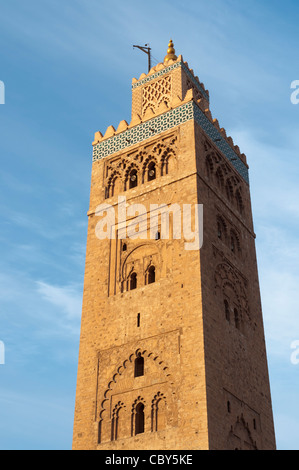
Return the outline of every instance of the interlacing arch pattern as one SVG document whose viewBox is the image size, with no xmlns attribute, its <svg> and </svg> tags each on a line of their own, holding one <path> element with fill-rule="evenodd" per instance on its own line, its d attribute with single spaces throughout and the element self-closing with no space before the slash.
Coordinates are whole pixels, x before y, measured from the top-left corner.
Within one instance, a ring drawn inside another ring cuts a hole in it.
<svg viewBox="0 0 299 470">
<path fill-rule="evenodd" d="M 153 432 L 161 430 L 165 428 L 167 423 L 166 408 L 166 397 L 164 393 L 156 391 L 153 397 L 147 402 L 142 395 L 138 395 L 131 403 L 127 402 L 127 407 L 121 399 L 111 409 L 111 400 L 115 395 L 113 393 L 114 387 L 117 386 L 118 379 L 124 374 L 131 364 L 142 358 L 148 361 L 149 359 L 155 362 L 161 369 L 164 373 L 164 378 L 161 377 L 163 384 L 168 383 L 171 388 L 171 400 L 175 400 L 176 393 L 175 393 L 173 380 L 168 368 L 165 363 L 155 354 L 146 350 L 137 349 L 134 353 L 129 356 L 117 369 L 111 380 L 108 384 L 108 387 L 104 393 L 104 399 L 101 404 L 101 410 L 98 416 L 98 443 L 102 443 L 102 429 L 105 422 L 105 428 L 110 427 L 111 433 L 108 437 L 109 440 L 116 440 L 122 436 L 125 428 L 130 427 L 130 431 L 131 437 L 149 430 Z"/>
<path fill-rule="evenodd" d="M 233 426 L 231 426 L 230 432 L 228 438 L 228 449 L 233 450 L 258 450 L 256 441 L 254 441 L 253 437 L 247 422 L 245 420 L 243 414 L 241 414 L 241 417 L 237 416 L 237 420 Z"/>
<path fill-rule="evenodd" d="M 198 87 L 196 86 L 195 85 L 191 80 L 187 79 L 187 81 L 186 86 L 187 90 L 192 89 L 194 93 L 194 97 L 195 101 L 197 101 L 202 98 L 203 98 L 203 94 L 199 91 Z"/>
<path fill-rule="evenodd" d="M 148 150 L 140 150 L 132 154 L 124 156 L 108 163 L 106 167 L 105 186 L 105 197 L 110 198 L 120 193 L 141 185 L 155 179 L 170 174 L 170 161 L 173 161 L 174 167 L 176 166 L 176 150 L 175 146 L 176 138 L 174 137 L 167 142 L 160 142 L 154 145 Z"/>
<path fill-rule="evenodd" d="M 150 262 L 145 271 L 145 285 L 154 283 L 155 282 L 156 274 L 156 270 L 154 265 Z"/>
<path fill-rule="evenodd" d="M 164 394 L 160 392 L 158 392 L 152 401 L 151 408 L 151 431 L 154 432 L 159 430 L 159 412 L 161 407 L 161 403 L 167 405 L 166 398 Z"/>
<path fill-rule="evenodd" d="M 101 403 L 101 410 L 99 414 L 99 418 L 102 419 L 103 415 L 109 404 L 111 395 L 115 386 L 116 386 L 118 380 L 126 371 L 130 365 L 130 364 L 135 362 L 135 359 L 139 357 L 139 353 L 145 359 L 149 358 L 155 362 L 162 370 L 165 376 L 165 380 L 169 382 L 173 386 L 173 380 L 168 367 L 163 360 L 161 360 L 159 356 L 153 353 L 146 350 L 142 350 L 138 349 L 132 354 L 118 367 L 111 380 L 108 384 L 107 388 L 104 393 L 104 398 Z"/>
<path fill-rule="evenodd" d="M 231 252 L 240 257 L 242 255 L 240 238 L 239 234 L 235 228 L 229 228 L 229 224 L 222 215 L 217 215 L 216 219 L 217 227 L 217 235 L 218 239 L 222 241 L 226 245 L 227 245 Z"/>
<path fill-rule="evenodd" d="M 126 406 L 120 400 L 115 406 L 112 413 L 111 428 L 111 440 L 117 440 L 118 436 L 119 426 L 119 417 L 121 410 L 125 410 L 126 408 Z"/>
<path fill-rule="evenodd" d="M 146 183 L 146 182 L 156 178 L 150 178 L 155 175 L 150 175 L 151 169 L 154 171 L 156 177 L 158 165 L 158 161 L 157 157 L 150 155 L 148 155 L 144 161 L 142 165 L 142 183 Z"/>
<path fill-rule="evenodd" d="M 167 75 L 161 79 L 154 82 L 148 85 L 143 88 L 143 101 L 142 105 L 143 113 L 144 115 L 149 108 L 154 114 L 163 102 L 169 107 L 172 89 L 171 84 L 171 76 Z"/>
<path fill-rule="evenodd" d="M 205 158 L 205 173 L 207 178 L 226 198 L 238 211 L 242 216 L 244 213 L 244 206 L 242 192 L 242 181 L 240 177 L 236 175 L 228 163 L 215 151 L 209 149 Z"/>
<path fill-rule="evenodd" d="M 117 188 L 117 182 L 120 182 L 121 180 L 122 175 L 120 171 L 116 169 L 110 175 L 108 179 L 107 185 L 105 193 L 106 198 L 113 197 L 115 192 Z"/>
<path fill-rule="evenodd" d="M 225 244 L 226 243 L 228 234 L 228 229 L 227 224 L 224 218 L 223 217 L 218 215 L 216 221 L 217 219 L 217 234 L 218 238 L 222 240 Z"/>
<path fill-rule="evenodd" d="M 226 310 L 226 300 L 231 305 L 235 305 L 236 308 L 234 314 L 239 316 L 234 320 L 238 322 L 240 327 L 245 321 L 251 325 L 251 321 L 249 309 L 249 305 L 246 290 L 247 292 L 247 284 L 246 280 L 242 278 L 240 274 L 227 263 L 223 262 L 217 266 L 214 277 L 215 283 L 215 293 L 218 297 L 218 293 L 223 300 L 224 310 Z M 228 317 L 227 312 L 225 312 L 225 316 Z"/>
</svg>

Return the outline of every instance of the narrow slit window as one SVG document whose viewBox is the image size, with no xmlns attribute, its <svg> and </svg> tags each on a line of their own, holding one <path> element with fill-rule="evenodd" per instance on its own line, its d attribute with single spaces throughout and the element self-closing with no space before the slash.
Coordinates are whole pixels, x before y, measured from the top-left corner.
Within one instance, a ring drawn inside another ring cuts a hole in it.
<svg viewBox="0 0 299 470">
<path fill-rule="evenodd" d="M 236 328 L 240 330 L 240 316 L 238 311 L 235 307 L 234 312 L 234 316 L 235 324 Z"/>
<path fill-rule="evenodd" d="M 167 175 L 169 170 L 168 167 L 169 166 L 168 159 L 165 159 L 163 162 L 161 170 L 161 174 L 162 176 Z"/>
</svg>

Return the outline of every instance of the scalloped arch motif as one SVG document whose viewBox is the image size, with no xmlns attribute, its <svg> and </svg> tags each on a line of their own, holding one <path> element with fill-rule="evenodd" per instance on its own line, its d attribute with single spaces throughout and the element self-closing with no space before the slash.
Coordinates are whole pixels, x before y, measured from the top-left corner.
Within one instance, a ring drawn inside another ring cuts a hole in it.
<svg viewBox="0 0 299 470">
<path fill-rule="evenodd" d="M 241 159 L 239 153 L 239 149 L 233 149 L 229 141 L 206 115 L 194 101 L 188 101 L 188 102 L 162 114 L 132 127 L 120 133 L 95 144 L 93 148 L 93 162 L 113 154 L 158 135 L 165 131 L 172 129 L 186 122 L 194 119 L 222 153 L 231 163 L 246 182 L 249 183 L 248 167 Z"/>
<path fill-rule="evenodd" d="M 246 423 L 243 414 L 241 417 L 237 417 L 235 424 L 231 428 L 227 441 L 228 445 L 227 446 L 228 449 L 232 447 L 234 451 L 235 450 L 257 450 L 257 446 L 255 441 L 253 439 L 251 432 L 247 423 Z"/>
<path fill-rule="evenodd" d="M 126 255 L 122 262 L 122 264 L 120 270 L 120 274 L 121 276 L 120 281 L 123 282 L 127 280 L 128 274 L 128 272 L 126 275 L 125 269 L 127 265 L 128 261 L 133 254 L 137 251 L 144 248 L 144 247 L 148 247 L 148 256 L 153 256 L 158 255 L 159 261 L 159 263 L 161 263 L 160 252 L 160 247 L 157 247 L 156 242 L 156 240 L 151 241 L 153 242 L 142 243 L 137 246 L 136 246 L 129 252 Z"/>
<path fill-rule="evenodd" d="M 151 352 L 145 349 L 144 350 L 139 348 L 121 363 L 118 367 L 116 372 L 113 376 L 111 381 L 109 382 L 107 387 L 103 395 L 104 399 L 101 402 L 101 409 L 99 413 L 99 420 L 103 419 L 103 414 L 106 410 L 107 401 L 109 403 L 110 399 L 110 395 L 113 390 L 113 386 L 117 383 L 117 379 L 124 373 L 127 368 L 127 366 L 131 363 L 137 358 L 139 353 L 144 357 L 148 357 L 157 363 L 161 367 L 164 372 L 166 380 L 172 386 L 175 384 L 172 380 L 172 375 L 170 372 L 168 367 L 164 361 L 160 359 L 159 355 L 157 355 L 153 352 Z M 175 394 L 175 391 L 172 392 Z"/>
<path fill-rule="evenodd" d="M 114 161 L 108 164 L 106 168 L 106 180 L 105 182 L 106 194 L 111 194 L 108 190 L 111 186 L 115 178 L 119 178 L 124 192 L 127 188 L 125 187 L 132 169 L 137 171 L 139 183 L 144 183 L 144 174 L 148 166 L 152 162 L 154 162 L 160 175 L 163 176 L 162 168 L 164 163 L 171 158 L 175 160 L 175 165 L 177 165 L 175 144 L 176 142 L 176 137 L 173 137 L 170 141 L 157 143 L 147 150 L 143 149 L 134 154 L 124 156 L 116 162 Z"/>
<path fill-rule="evenodd" d="M 215 283 L 215 294 L 217 291 L 217 289 L 220 289 L 222 293 L 223 293 L 226 286 L 229 286 L 234 292 L 238 301 L 239 305 L 241 309 L 246 315 L 248 320 L 251 321 L 250 317 L 248 300 L 246 290 L 246 282 L 241 277 L 228 263 L 222 262 L 217 266 L 214 277 Z"/>
<path fill-rule="evenodd" d="M 214 151 L 210 151 L 205 144 L 206 152 L 205 167 L 206 175 L 209 180 L 214 182 L 227 198 L 238 210 L 242 214 L 244 210 L 244 206 L 242 192 L 242 182 L 240 178 L 233 173 L 233 171 L 225 161 L 221 158 L 219 154 Z"/>
</svg>

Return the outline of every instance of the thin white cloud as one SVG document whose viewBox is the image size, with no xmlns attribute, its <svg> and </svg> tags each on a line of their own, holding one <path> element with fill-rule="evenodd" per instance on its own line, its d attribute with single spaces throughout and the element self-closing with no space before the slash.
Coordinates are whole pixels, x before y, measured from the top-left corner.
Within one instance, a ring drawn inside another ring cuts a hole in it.
<svg viewBox="0 0 299 470">
<path fill-rule="evenodd" d="M 78 290 L 72 286 L 60 287 L 62 286 L 54 286 L 47 283 L 41 281 L 37 281 L 37 291 L 41 296 L 44 299 L 51 304 L 57 307 L 61 312 L 65 314 L 66 318 L 71 321 L 78 321 L 81 316 L 81 311 L 82 297 Z"/>
<path fill-rule="evenodd" d="M 82 303 L 82 286 L 75 284 L 64 286 L 53 285 L 43 281 L 35 281 L 20 271 L 11 270 L 5 273 L 0 273 L 1 322 L 0 320 L 1 338 L 7 347 L 7 360 L 10 364 L 27 361 L 33 356 L 47 350 L 57 357 L 67 351 L 73 354 L 79 340 Z"/>
</svg>

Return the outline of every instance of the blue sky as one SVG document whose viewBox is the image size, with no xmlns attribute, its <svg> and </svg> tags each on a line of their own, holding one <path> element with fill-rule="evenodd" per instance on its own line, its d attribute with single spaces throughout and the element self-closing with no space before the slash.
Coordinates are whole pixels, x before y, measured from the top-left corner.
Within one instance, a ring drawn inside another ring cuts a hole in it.
<svg viewBox="0 0 299 470">
<path fill-rule="evenodd" d="M 6 103 L 0 106 L 0 214 L 1 218 L 0 245 L 0 339 L 5 345 L 5 365 L 0 365 L 0 449 L 71 449 L 79 338 L 92 149 L 91 144 L 95 131 L 104 132 L 109 125 L 116 127 L 123 118 L 130 122 L 131 104 L 131 79 L 147 71 L 147 57 L 131 45 L 150 43 L 156 63 L 164 58 L 169 38 L 173 39 L 177 54 L 182 54 L 210 92 L 212 114 L 248 157 L 263 308 L 277 443 L 279 449 L 299 449 L 299 411 L 298 407 L 299 367 L 291 363 L 291 343 L 299 338 L 299 312 L 297 296 L 299 282 L 298 217 L 298 189 L 299 107 L 290 102 L 291 82 L 299 79 L 298 60 L 298 37 L 299 3 L 295 0 L 242 0 L 152 1 L 148 3 L 134 1 L 58 0 L 2 0 L 0 22 L 0 80 L 5 83 Z"/>
</svg>

